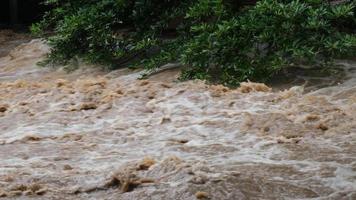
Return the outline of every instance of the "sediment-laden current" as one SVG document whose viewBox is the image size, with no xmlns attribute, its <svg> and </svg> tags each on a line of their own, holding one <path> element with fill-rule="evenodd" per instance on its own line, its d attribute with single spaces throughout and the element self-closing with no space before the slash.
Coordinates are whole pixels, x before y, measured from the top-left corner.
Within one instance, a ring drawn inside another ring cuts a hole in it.
<svg viewBox="0 0 356 200">
<path fill-rule="evenodd" d="M 139 73 L 126 70 L 104 72 L 92 67 L 83 67 L 69 75 L 59 69 L 41 68 L 36 65 L 50 49 L 38 39 L 15 47 L 7 56 L 0 58 L 0 199 L 147 199 L 211 199 L 218 200 L 259 199 L 356 199 L 356 63 L 349 61 L 339 61 L 345 71 L 342 83 L 305 92 L 303 86 L 295 86 L 282 91 L 274 90 L 263 84 L 249 82 L 234 90 L 221 86 L 208 85 L 201 81 L 174 82 L 161 77 L 171 77 L 171 72 L 163 72 L 147 80 L 137 80 Z"/>
</svg>

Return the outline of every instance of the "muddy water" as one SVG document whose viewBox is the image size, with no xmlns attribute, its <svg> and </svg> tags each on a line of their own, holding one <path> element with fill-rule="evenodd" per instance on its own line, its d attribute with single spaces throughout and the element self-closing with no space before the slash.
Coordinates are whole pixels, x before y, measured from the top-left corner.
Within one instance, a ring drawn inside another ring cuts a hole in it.
<svg viewBox="0 0 356 200">
<path fill-rule="evenodd" d="M 191 81 L 180 83 L 170 81 L 174 73 L 170 71 L 157 75 L 149 80 L 137 81 L 139 74 L 122 70 L 107 73 L 91 68 L 83 68 L 69 75 L 60 70 L 38 68 L 34 64 L 48 52 L 48 47 L 37 39 L 13 49 L 8 56 L 0 58 L 0 197 L 6 199 L 207 199 L 356 199 L 356 62 L 341 62 L 346 71 L 343 83 L 303 93 L 303 87 L 296 86 L 284 91 L 275 91 L 262 84 L 246 83 L 234 91 L 221 86 L 209 86 L 200 81 Z"/>
</svg>

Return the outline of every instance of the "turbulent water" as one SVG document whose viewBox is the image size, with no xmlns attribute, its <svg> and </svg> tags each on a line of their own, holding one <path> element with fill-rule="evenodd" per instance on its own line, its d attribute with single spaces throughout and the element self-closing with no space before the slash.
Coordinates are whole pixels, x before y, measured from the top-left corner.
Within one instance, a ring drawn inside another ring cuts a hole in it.
<svg viewBox="0 0 356 200">
<path fill-rule="evenodd" d="M 121 70 L 106 73 L 91 67 L 84 68 L 69 74 L 57 69 L 40 68 L 35 65 L 48 51 L 48 47 L 37 39 L 17 47 L 4 57 L 0 58 L 0 196 L 4 199 L 178 199 L 230 199 L 356 199 L 356 63 L 350 61 L 341 63 L 346 73 L 342 83 L 305 92 L 302 86 L 296 86 L 279 92 L 262 84 L 244 83 L 240 88 L 233 90 L 220 86 L 209 86 L 200 81 L 177 82 L 171 81 L 172 71 L 166 71 L 147 80 L 136 80 L 140 73 Z"/>
</svg>

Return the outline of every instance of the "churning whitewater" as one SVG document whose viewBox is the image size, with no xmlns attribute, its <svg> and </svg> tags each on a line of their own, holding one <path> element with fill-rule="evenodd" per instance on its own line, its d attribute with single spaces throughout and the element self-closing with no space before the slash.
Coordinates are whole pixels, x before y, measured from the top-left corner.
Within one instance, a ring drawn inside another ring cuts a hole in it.
<svg viewBox="0 0 356 200">
<path fill-rule="evenodd" d="M 163 72 L 146 80 L 137 80 L 141 72 L 131 72 L 125 69 L 109 72 L 104 72 L 92 67 L 81 68 L 68 75 L 62 69 L 41 68 L 36 65 L 50 49 L 38 39 L 18 46 L 0 59 L 0 199 L 154 199 L 214 199 L 218 200 L 257 199 L 356 199 L 356 63 L 351 61 L 339 61 L 346 72 L 343 83 L 305 92 L 302 86 L 296 86 L 280 91 L 273 90 L 263 84 L 248 82 L 243 84 L 237 89 L 229 89 L 222 86 L 208 85 L 201 81 L 176 82 L 161 77 L 171 77 L 172 71 Z"/>
</svg>

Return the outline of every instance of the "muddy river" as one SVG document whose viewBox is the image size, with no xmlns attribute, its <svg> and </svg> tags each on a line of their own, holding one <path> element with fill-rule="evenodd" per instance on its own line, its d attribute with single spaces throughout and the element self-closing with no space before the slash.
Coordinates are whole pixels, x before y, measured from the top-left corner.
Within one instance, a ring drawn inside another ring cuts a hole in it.
<svg viewBox="0 0 356 200">
<path fill-rule="evenodd" d="M 320 199 L 331 200 L 356 199 L 356 61 L 339 61 L 343 74 L 338 80 L 327 77 L 308 77 L 309 82 L 323 83 L 318 86 L 310 84 L 305 88 L 299 84 L 271 88 L 263 84 L 248 82 L 233 90 L 220 86 L 208 85 L 201 81 L 175 82 L 176 71 L 169 70 L 155 75 L 146 80 L 137 80 L 141 73 L 124 69 L 106 72 L 91 66 L 85 66 L 69 74 L 60 68 L 42 68 L 35 65 L 50 50 L 42 41 L 17 38 L 11 44 L 4 38 L 2 44 L 2 56 L 0 60 L 0 199 L 64 199 L 180 200 L 209 199 L 216 200 L 279 199 Z"/>
</svg>

